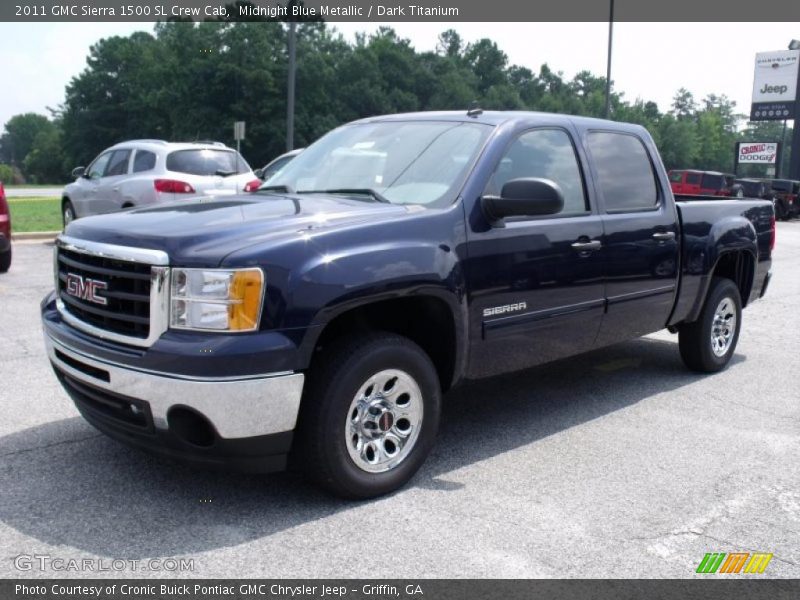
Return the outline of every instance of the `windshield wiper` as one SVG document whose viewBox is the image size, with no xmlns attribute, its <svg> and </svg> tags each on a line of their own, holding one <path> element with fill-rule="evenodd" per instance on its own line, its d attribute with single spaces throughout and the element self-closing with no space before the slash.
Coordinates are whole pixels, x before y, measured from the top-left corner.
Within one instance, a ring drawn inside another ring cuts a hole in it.
<svg viewBox="0 0 800 600">
<path fill-rule="evenodd" d="M 336 194 L 343 195 L 366 196 L 371 197 L 374 201 L 382 203 L 391 203 L 388 199 L 375 190 L 370 188 L 335 188 L 337 189 L 315 190 L 303 190 L 297 193 L 322 194 Z"/>
<path fill-rule="evenodd" d="M 237 171 L 219 169 L 217 170 L 213 173 L 217 176 L 228 177 L 237 174 Z"/>
<path fill-rule="evenodd" d="M 272 185 L 270 186 L 262 186 L 257 189 L 254 193 L 261 192 L 273 192 L 294 193 L 290 187 L 286 185 Z"/>
</svg>

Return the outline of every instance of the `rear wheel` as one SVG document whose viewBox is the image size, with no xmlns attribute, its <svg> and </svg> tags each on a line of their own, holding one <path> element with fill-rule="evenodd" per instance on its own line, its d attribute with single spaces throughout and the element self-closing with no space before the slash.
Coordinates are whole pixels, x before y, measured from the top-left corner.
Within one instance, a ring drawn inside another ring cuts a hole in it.
<svg viewBox="0 0 800 600">
<path fill-rule="evenodd" d="M 786 220 L 788 212 L 784 202 L 780 199 L 776 199 L 774 202 L 775 216 L 777 220 Z"/>
<path fill-rule="evenodd" d="M 715 277 L 712 281 L 702 312 L 697 321 L 682 326 L 679 331 L 679 347 L 682 358 L 687 367 L 695 371 L 708 373 L 719 371 L 726 367 L 734 353 L 741 327 L 741 302 L 739 290 L 732 280 Z"/>
<path fill-rule="evenodd" d="M 76 217 L 75 212 L 70 200 L 66 199 L 62 202 L 62 222 L 64 230 Z"/>
<path fill-rule="evenodd" d="M 410 480 L 424 461 L 433 445 L 438 427 L 441 404 L 441 395 L 437 373 L 427 354 L 416 344 L 404 337 L 387 333 L 373 333 L 333 344 L 315 366 L 310 376 L 301 411 L 296 452 L 306 470 L 327 489 L 342 497 L 358 499 L 374 497 L 394 491 Z"/>
</svg>

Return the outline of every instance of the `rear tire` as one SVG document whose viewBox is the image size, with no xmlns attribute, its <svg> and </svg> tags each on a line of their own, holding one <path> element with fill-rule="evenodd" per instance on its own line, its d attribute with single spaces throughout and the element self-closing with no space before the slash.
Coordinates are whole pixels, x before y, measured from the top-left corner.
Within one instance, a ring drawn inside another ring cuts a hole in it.
<svg viewBox="0 0 800 600">
<path fill-rule="evenodd" d="M 774 204 L 776 220 L 782 221 L 787 218 L 787 210 L 785 205 L 782 200 L 776 200 Z"/>
<path fill-rule="evenodd" d="M 429 357 L 419 346 L 408 339 L 391 333 L 370 333 L 333 343 L 314 366 L 303 396 L 294 456 L 318 483 L 336 495 L 350 499 L 365 499 L 389 493 L 405 485 L 422 465 L 434 443 L 441 411 L 441 393 L 437 373 Z"/>
<path fill-rule="evenodd" d="M 679 331 L 679 346 L 681 357 L 688 368 L 697 372 L 710 373 L 720 371 L 727 366 L 735 350 L 741 327 L 741 302 L 739 290 L 733 281 L 725 278 L 713 277 L 704 306 L 697 321 L 683 325 Z"/>
</svg>

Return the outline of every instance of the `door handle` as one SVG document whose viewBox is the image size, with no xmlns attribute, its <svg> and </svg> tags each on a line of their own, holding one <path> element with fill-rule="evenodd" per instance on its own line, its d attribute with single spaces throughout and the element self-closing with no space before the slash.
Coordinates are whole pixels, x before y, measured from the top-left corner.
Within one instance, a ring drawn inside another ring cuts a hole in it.
<svg viewBox="0 0 800 600">
<path fill-rule="evenodd" d="M 120 190 L 119 186 L 116 186 L 112 188 L 112 191 L 116 192 Z"/>
<path fill-rule="evenodd" d="M 660 242 L 663 241 L 671 241 L 675 239 L 675 232 L 669 231 L 667 232 L 659 232 L 652 234 L 652 238 Z"/>
<path fill-rule="evenodd" d="M 599 250 L 602 246 L 601 242 L 597 240 L 593 240 L 591 241 L 577 241 L 571 244 L 571 247 L 575 250 L 579 252 L 591 252 Z"/>
</svg>

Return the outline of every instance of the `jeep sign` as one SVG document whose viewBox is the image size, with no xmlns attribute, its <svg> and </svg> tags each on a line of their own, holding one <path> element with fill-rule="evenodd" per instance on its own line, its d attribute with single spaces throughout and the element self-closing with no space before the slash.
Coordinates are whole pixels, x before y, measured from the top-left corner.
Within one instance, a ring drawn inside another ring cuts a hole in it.
<svg viewBox="0 0 800 600">
<path fill-rule="evenodd" d="M 756 54 L 751 112 L 750 121 L 794 119 L 796 111 L 796 96 L 798 81 L 798 66 L 800 62 L 800 50 L 790 50 L 786 51 L 766 52 Z"/>
<path fill-rule="evenodd" d="M 779 144 L 776 142 L 741 142 L 737 144 L 737 162 L 740 164 L 775 164 L 778 153 Z"/>
</svg>

